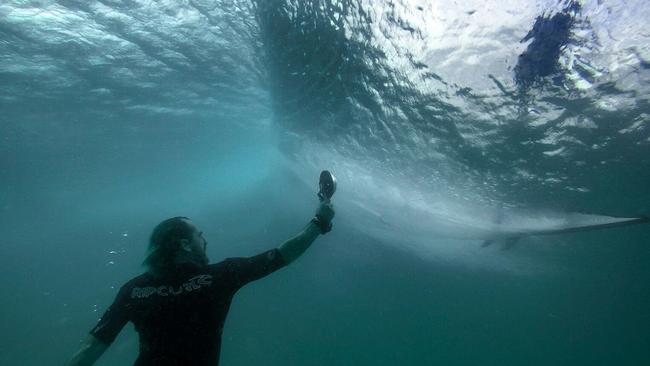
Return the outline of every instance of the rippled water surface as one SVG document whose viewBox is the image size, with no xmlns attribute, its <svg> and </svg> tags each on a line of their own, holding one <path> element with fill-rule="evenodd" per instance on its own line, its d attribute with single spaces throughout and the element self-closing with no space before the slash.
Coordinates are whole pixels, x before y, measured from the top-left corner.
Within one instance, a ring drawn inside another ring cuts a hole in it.
<svg viewBox="0 0 650 366">
<path fill-rule="evenodd" d="M 105 0 L 7 1 L 0 3 L 0 219 L 4 257 L 1 293 L 0 364 L 12 365 L 63 364 L 125 281 L 138 273 L 150 229 L 165 217 L 190 215 L 207 234 L 211 259 L 253 254 L 281 243 L 307 223 L 316 205 L 316 180 L 320 169 L 332 169 L 338 179 L 336 226 L 293 265 L 239 292 L 225 327 L 222 361 L 223 365 L 595 365 L 641 365 L 650 363 L 649 229 L 642 225 L 564 234 L 565 230 L 650 215 L 650 34 L 646 25 L 650 10 L 645 1 L 320 1 Z M 97 364 L 120 365 L 132 363 L 137 352 L 137 335 L 129 327 Z"/>
</svg>

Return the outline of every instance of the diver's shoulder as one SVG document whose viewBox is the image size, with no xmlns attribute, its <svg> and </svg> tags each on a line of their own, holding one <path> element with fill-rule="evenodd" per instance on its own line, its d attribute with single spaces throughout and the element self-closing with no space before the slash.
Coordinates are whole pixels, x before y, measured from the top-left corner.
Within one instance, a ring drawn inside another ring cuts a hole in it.
<svg viewBox="0 0 650 366">
<path fill-rule="evenodd" d="M 209 264 L 206 267 L 209 272 L 216 272 L 224 270 L 227 268 L 230 258 L 226 258 L 218 262 Z"/>
<path fill-rule="evenodd" d="M 122 285 L 122 288 L 143 287 L 141 286 L 149 284 L 155 281 L 154 279 L 156 277 L 150 272 L 145 272 L 132 278 Z"/>
</svg>

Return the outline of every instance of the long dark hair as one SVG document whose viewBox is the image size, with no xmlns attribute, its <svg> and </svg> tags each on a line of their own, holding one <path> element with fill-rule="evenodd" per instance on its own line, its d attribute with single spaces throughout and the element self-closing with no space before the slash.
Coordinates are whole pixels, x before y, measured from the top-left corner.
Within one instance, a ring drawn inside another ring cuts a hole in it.
<svg viewBox="0 0 650 366">
<path fill-rule="evenodd" d="M 183 239 L 191 240 L 192 234 L 192 227 L 184 220 L 190 220 L 186 217 L 179 216 L 164 220 L 155 227 L 150 237 L 148 250 L 143 264 L 149 271 L 156 272 L 163 272 L 172 265 L 180 247 L 180 241 Z"/>
</svg>

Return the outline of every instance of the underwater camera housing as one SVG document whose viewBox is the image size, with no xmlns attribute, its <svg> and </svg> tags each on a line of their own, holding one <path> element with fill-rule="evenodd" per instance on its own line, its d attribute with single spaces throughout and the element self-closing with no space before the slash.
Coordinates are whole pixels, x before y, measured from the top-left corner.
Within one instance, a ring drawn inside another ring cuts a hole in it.
<svg viewBox="0 0 650 366">
<path fill-rule="evenodd" d="M 336 179 L 332 173 L 326 170 L 323 170 L 320 175 L 318 197 L 321 202 L 331 199 L 335 192 L 337 184 Z"/>
</svg>

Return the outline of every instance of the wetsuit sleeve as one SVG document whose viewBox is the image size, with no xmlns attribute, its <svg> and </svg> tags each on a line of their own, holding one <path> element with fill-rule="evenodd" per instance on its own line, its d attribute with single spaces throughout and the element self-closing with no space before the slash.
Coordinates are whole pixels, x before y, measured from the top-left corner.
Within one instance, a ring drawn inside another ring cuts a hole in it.
<svg viewBox="0 0 650 366">
<path fill-rule="evenodd" d="M 229 258 L 224 261 L 226 266 L 227 271 L 232 282 L 232 286 L 237 289 L 253 281 L 261 278 L 285 266 L 286 262 L 282 257 L 278 249 L 273 249 L 251 257 Z"/>
<path fill-rule="evenodd" d="M 102 342 L 108 345 L 112 343 L 121 330 L 128 321 L 127 309 L 130 292 L 127 288 L 127 286 L 123 286 L 118 293 L 114 301 L 107 310 L 94 328 L 89 333 Z"/>
</svg>

